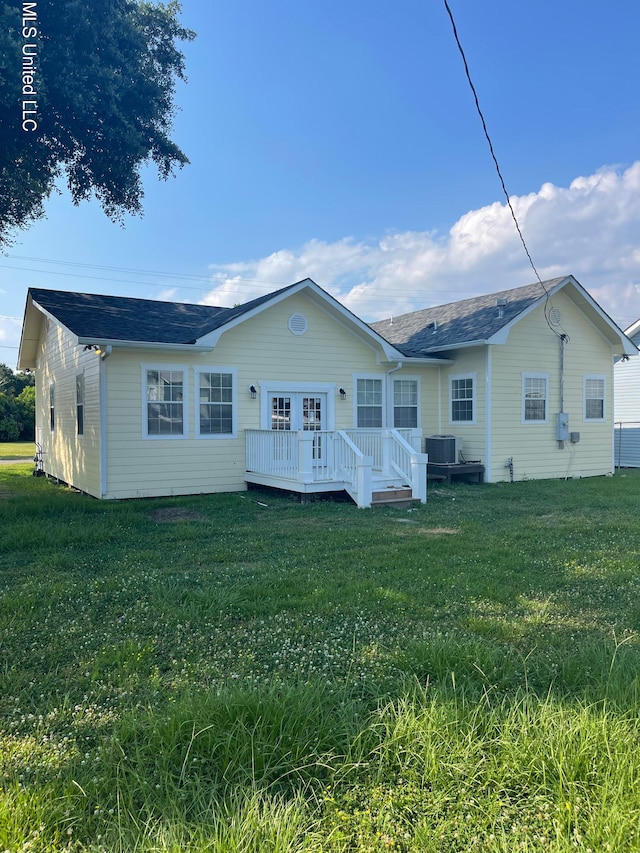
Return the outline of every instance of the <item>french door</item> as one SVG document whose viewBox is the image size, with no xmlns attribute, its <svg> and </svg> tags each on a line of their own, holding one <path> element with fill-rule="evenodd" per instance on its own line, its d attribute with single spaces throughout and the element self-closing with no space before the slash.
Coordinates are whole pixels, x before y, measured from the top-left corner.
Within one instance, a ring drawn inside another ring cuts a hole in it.
<svg viewBox="0 0 640 853">
<path fill-rule="evenodd" d="M 309 431 L 319 433 L 314 437 L 313 450 L 313 457 L 315 464 L 320 464 L 323 458 L 323 444 L 321 431 L 327 429 L 327 393 L 308 393 L 301 391 L 287 393 L 273 393 L 269 394 L 270 429 L 283 432 L 294 431 Z"/>
</svg>

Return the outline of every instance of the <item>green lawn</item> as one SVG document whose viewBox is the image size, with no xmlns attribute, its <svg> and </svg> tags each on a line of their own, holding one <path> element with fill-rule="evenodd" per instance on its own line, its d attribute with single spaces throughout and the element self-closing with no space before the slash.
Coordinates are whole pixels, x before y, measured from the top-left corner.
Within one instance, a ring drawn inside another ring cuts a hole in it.
<svg viewBox="0 0 640 853">
<path fill-rule="evenodd" d="M 411 510 L 359 510 L 350 504 L 325 501 L 302 505 L 285 496 L 261 493 L 103 503 L 31 475 L 32 465 L 0 466 L 0 851 L 238 851 L 457 853 L 461 851 L 640 851 L 640 471 L 591 480 L 431 488 L 428 504 Z"/>
<path fill-rule="evenodd" d="M 10 459 L 33 458 L 35 451 L 35 444 L 32 442 L 0 442 L 0 459 Z"/>
</svg>

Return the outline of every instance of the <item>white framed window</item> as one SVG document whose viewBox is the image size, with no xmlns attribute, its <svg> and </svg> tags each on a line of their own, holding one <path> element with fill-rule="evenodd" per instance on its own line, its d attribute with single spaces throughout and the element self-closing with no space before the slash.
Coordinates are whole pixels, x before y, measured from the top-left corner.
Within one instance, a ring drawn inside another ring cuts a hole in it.
<svg viewBox="0 0 640 853">
<path fill-rule="evenodd" d="M 394 428 L 417 428 L 418 422 L 419 400 L 418 401 L 419 384 L 417 379 L 409 378 L 393 379 L 393 424 Z"/>
<path fill-rule="evenodd" d="M 470 373 L 466 374 L 454 375 L 450 377 L 450 423 L 463 423 L 470 424 L 475 423 L 475 400 L 476 374 Z"/>
<path fill-rule="evenodd" d="M 583 389 L 584 408 L 583 415 L 585 421 L 605 421 L 605 377 L 600 375 L 585 375 L 583 378 Z"/>
<path fill-rule="evenodd" d="M 76 412 L 77 434 L 79 436 L 84 436 L 84 413 L 85 391 L 85 380 L 84 373 L 76 375 Z"/>
<path fill-rule="evenodd" d="M 197 436 L 209 438 L 228 438 L 237 436 L 236 412 L 237 408 L 237 378 L 235 369 L 216 367 L 210 368 L 196 368 L 195 380 L 196 390 L 196 415 L 195 420 Z"/>
<path fill-rule="evenodd" d="M 55 432 L 55 385 L 51 384 L 49 388 L 49 400 L 50 428 L 51 432 Z"/>
<path fill-rule="evenodd" d="M 383 381 L 381 377 L 355 377 L 356 397 L 356 427 L 361 428 L 381 428 L 383 424 Z"/>
<path fill-rule="evenodd" d="M 143 397 L 143 432 L 145 437 L 155 439 L 181 438 L 187 435 L 187 426 L 185 414 L 185 400 L 187 396 L 187 378 L 186 369 L 181 366 L 155 365 L 142 365 Z"/>
<path fill-rule="evenodd" d="M 536 373 L 524 373 L 522 376 L 523 397 L 522 404 L 522 421 L 525 423 L 548 423 L 548 400 L 549 378 L 548 374 Z"/>
</svg>

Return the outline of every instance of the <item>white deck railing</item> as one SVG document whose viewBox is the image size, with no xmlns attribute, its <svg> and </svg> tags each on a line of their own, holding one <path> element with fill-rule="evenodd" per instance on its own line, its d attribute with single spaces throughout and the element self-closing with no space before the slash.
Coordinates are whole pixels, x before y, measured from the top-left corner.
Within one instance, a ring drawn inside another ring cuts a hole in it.
<svg viewBox="0 0 640 853">
<path fill-rule="evenodd" d="M 426 454 L 416 452 L 410 442 L 415 438 L 413 430 L 374 429 L 340 431 L 302 431 L 246 430 L 246 470 L 248 474 L 257 475 L 270 485 L 288 487 L 313 492 L 313 484 L 335 485 L 336 489 L 346 489 L 360 507 L 371 506 L 374 476 L 398 480 L 411 487 L 414 498 L 426 503 Z"/>
</svg>

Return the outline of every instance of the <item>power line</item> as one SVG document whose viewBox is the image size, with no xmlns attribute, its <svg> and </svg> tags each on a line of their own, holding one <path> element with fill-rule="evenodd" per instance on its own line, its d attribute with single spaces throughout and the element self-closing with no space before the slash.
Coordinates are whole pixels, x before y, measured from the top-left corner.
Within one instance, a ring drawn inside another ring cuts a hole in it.
<svg viewBox="0 0 640 853">
<path fill-rule="evenodd" d="M 500 168 L 488 130 L 484 115 L 480 106 L 479 100 L 470 72 L 467 60 L 459 38 L 454 18 L 447 0 L 443 0 L 446 9 L 450 19 L 456 44 L 462 58 L 467 79 L 473 95 L 476 107 L 496 170 L 513 220 L 525 252 L 536 277 L 543 289 L 547 292 L 531 256 L 523 235 L 510 199 L 502 173 Z"/>
<path fill-rule="evenodd" d="M 277 287 L 284 286 L 292 282 L 280 282 L 248 278 L 220 273 L 205 276 L 125 268 L 23 256 L 9 255 L 9 257 L 30 262 L 47 263 L 66 266 L 117 272 L 130 272 L 145 275 L 157 275 L 204 282 L 210 287 L 200 287 L 193 285 L 141 281 L 103 276 L 95 276 L 64 271 L 48 270 L 32 270 L 26 267 L 3 264 L 0 268 L 47 275 L 78 278 L 86 280 L 108 281 L 113 283 L 157 287 L 167 287 L 178 290 L 189 290 L 204 293 L 216 286 L 216 279 L 221 283 L 228 280 L 239 283 L 246 290 L 264 284 Z M 467 294 L 472 297 L 477 291 L 450 288 L 446 290 L 430 290 L 429 295 L 434 296 L 439 294 L 449 296 Z M 397 300 L 397 291 L 376 291 L 376 299 Z M 403 290 L 403 297 L 419 296 L 424 298 L 424 290 Z"/>
<path fill-rule="evenodd" d="M 206 282 L 216 278 L 226 279 L 231 277 L 244 282 L 284 286 L 289 283 L 277 282 L 237 276 L 230 276 L 225 273 L 212 273 L 208 275 L 199 275 L 133 268 L 65 261 L 61 260 L 9 254 L 8 257 L 18 260 L 84 268 L 152 276 L 158 276 Z M 128 282 L 132 284 L 141 282 Z"/>
<path fill-rule="evenodd" d="M 538 282 L 546 296 L 544 308 L 544 315 L 548 326 L 553 333 L 567 343 L 570 337 L 565 333 L 561 333 L 556 330 L 551 322 L 549 315 L 550 305 L 550 295 L 542 280 L 534 263 L 516 216 L 500 167 L 488 129 L 486 121 L 480 105 L 476 89 L 472 80 L 467 60 L 457 30 L 455 22 L 448 0 L 443 0 L 447 12 L 451 22 L 454 37 L 463 62 L 466 76 L 474 98 L 476 108 L 482 124 L 483 129 L 502 189 L 516 229 L 524 250 Z"/>
</svg>

